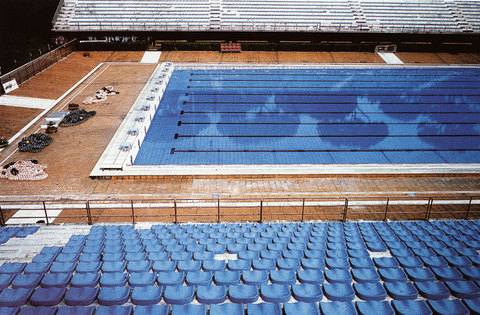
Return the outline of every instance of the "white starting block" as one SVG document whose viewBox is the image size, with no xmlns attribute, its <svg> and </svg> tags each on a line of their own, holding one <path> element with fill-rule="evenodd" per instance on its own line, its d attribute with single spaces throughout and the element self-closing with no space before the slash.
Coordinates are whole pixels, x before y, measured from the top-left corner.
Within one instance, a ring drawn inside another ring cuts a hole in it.
<svg viewBox="0 0 480 315">
<path fill-rule="evenodd" d="M 53 124 L 53 126 L 58 127 L 59 124 L 63 119 L 69 112 L 56 112 L 47 116 L 45 121 L 44 122 L 40 127 L 45 129 L 47 128 L 49 123 L 52 122 Z"/>
</svg>

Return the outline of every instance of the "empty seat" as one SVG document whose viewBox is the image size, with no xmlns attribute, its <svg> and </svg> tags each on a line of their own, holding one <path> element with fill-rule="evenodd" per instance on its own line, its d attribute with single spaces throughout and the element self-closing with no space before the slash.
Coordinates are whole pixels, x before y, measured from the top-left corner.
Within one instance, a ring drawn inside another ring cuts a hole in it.
<svg viewBox="0 0 480 315">
<path fill-rule="evenodd" d="M 356 304 L 359 314 L 365 315 L 372 314 L 392 315 L 396 314 L 395 313 L 392 307 L 389 302 L 385 301 L 384 302 L 378 301 L 357 301 Z"/>
<path fill-rule="evenodd" d="M 203 286 L 203 285 L 198 287 L 197 292 L 197 299 L 200 303 L 207 304 L 218 304 L 223 303 L 226 299 L 226 287 L 224 286 L 207 285 Z"/>
<path fill-rule="evenodd" d="M 222 304 L 212 304 L 210 307 L 210 315 L 223 315 L 227 314 L 232 315 L 243 315 L 244 313 L 244 305 L 242 304 L 226 303 Z"/>
<path fill-rule="evenodd" d="M 199 271 L 201 268 L 201 262 L 199 261 L 190 260 L 188 261 L 179 261 L 177 265 L 178 271 L 182 272 Z"/>
<path fill-rule="evenodd" d="M 33 289 L 27 288 L 18 288 L 16 289 L 5 289 L 1 291 L 0 296 L 0 307 L 17 307 L 22 306 L 26 304 L 33 292 Z"/>
<path fill-rule="evenodd" d="M 431 269 L 439 280 L 446 281 L 451 281 L 460 280 L 464 277 L 462 275 L 457 268 L 453 267 L 452 268 L 442 267 L 433 267 L 435 268 L 431 268 Z"/>
<path fill-rule="evenodd" d="M 410 282 L 387 282 L 384 284 L 389 296 L 390 296 L 395 300 L 412 300 L 417 298 L 418 294 L 418 292 L 414 285 Z"/>
<path fill-rule="evenodd" d="M 416 282 L 427 281 L 433 281 L 435 280 L 435 276 L 431 270 L 430 268 L 406 268 L 404 269 L 408 276 L 411 280 Z"/>
<path fill-rule="evenodd" d="M 322 314 L 327 315 L 336 315 L 340 314 L 351 315 L 356 315 L 357 313 L 356 309 L 353 303 L 349 301 L 349 302 L 334 301 L 332 302 L 321 302 L 319 303 Z"/>
<path fill-rule="evenodd" d="M 132 305 L 126 306 L 114 305 L 112 306 L 108 306 L 100 305 L 95 312 L 95 315 L 129 315 L 132 313 L 133 307 Z"/>
<path fill-rule="evenodd" d="M 309 314 L 312 315 L 320 315 L 318 305 L 317 307 L 316 303 L 310 303 L 298 302 L 296 303 L 284 303 L 284 309 L 285 315 Z"/>
<path fill-rule="evenodd" d="M 206 305 L 200 305 L 189 304 L 185 305 L 173 305 L 172 310 L 172 315 L 181 315 L 185 314 L 198 315 L 206 315 L 207 313 L 207 309 Z"/>
<path fill-rule="evenodd" d="M 267 302 L 274 303 L 278 303 L 287 302 L 290 298 L 290 289 L 288 285 L 277 284 L 273 284 L 269 285 L 265 284 L 260 286 L 260 294 L 263 300 Z"/>
<path fill-rule="evenodd" d="M 398 261 L 393 257 L 375 257 L 373 258 L 375 265 L 379 268 L 398 268 L 399 266 Z"/>
<path fill-rule="evenodd" d="M 296 276 L 294 271 L 290 270 L 276 270 L 270 272 L 270 278 L 272 283 L 279 284 L 292 284 L 296 282 Z"/>
<path fill-rule="evenodd" d="M 226 285 L 226 286 L 239 284 L 240 280 L 240 272 L 236 271 L 220 271 L 215 273 L 214 278 L 214 282 L 218 285 Z"/>
<path fill-rule="evenodd" d="M 258 270 L 274 270 L 276 267 L 276 262 L 275 260 L 267 259 L 263 259 L 259 260 L 254 260 L 252 264 L 253 269 Z"/>
<path fill-rule="evenodd" d="M 235 271 L 246 271 L 251 269 L 251 261 L 249 260 L 229 260 L 227 264 L 227 266 L 228 270 Z"/>
<path fill-rule="evenodd" d="M 144 287 L 148 286 L 152 286 L 155 284 L 156 280 L 156 275 L 155 273 L 147 272 L 139 272 L 141 273 L 134 272 L 133 274 L 132 272 L 128 280 L 130 286 L 134 287 L 138 287 L 142 286 Z"/>
<path fill-rule="evenodd" d="M 41 262 L 37 263 L 33 262 L 27 265 L 23 271 L 25 274 L 30 273 L 45 274 L 49 269 L 51 265 L 51 263 L 49 262 Z"/>
<path fill-rule="evenodd" d="M 257 304 L 248 304 L 247 307 L 247 314 L 252 315 L 281 315 L 282 313 L 280 305 L 277 303 L 259 303 Z"/>
<path fill-rule="evenodd" d="M 256 301 L 257 301 L 259 295 L 258 294 L 258 287 L 254 285 L 231 285 L 233 286 L 229 286 L 229 296 L 230 300 L 234 303 L 252 303 Z"/>
<path fill-rule="evenodd" d="M 407 281 L 407 276 L 405 273 L 402 268 L 378 268 L 378 272 L 383 281 L 388 282 L 395 282 L 400 281 L 404 282 Z"/>
<path fill-rule="evenodd" d="M 79 273 L 84 273 L 99 272 L 102 265 L 102 262 L 100 261 L 97 261 L 93 262 L 79 262 L 75 269 L 76 272 Z"/>
<path fill-rule="evenodd" d="M 122 272 L 117 272 L 113 273 L 104 273 L 100 279 L 100 283 L 102 287 L 107 287 L 124 286 L 127 282 L 127 274 Z"/>
<path fill-rule="evenodd" d="M 480 268 L 471 266 L 469 267 L 462 267 L 458 268 L 461 273 L 463 274 L 466 279 L 471 280 L 480 280 Z"/>
<path fill-rule="evenodd" d="M 175 271 L 177 264 L 177 262 L 175 261 L 156 261 L 152 266 L 152 270 L 155 272 L 166 272 Z"/>
<path fill-rule="evenodd" d="M 185 277 L 185 274 L 182 272 L 159 272 L 157 276 L 157 281 L 159 285 L 168 286 L 177 286 L 182 285 Z"/>
<path fill-rule="evenodd" d="M 368 268 L 366 269 L 352 269 L 351 273 L 355 281 L 360 283 L 365 282 L 377 282 L 381 279 L 377 272 L 374 268 Z"/>
<path fill-rule="evenodd" d="M 266 284 L 268 281 L 268 273 L 264 270 L 253 270 L 251 271 L 245 271 L 242 273 L 242 277 L 244 284 L 248 284 L 257 285 Z"/>
<path fill-rule="evenodd" d="M 420 294 L 424 297 L 428 299 L 445 299 L 449 297 L 450 293 L 449 289 L 441 282 L 425 281 L 423 282 L 416 282 L 415 284 Z"/>
<path fill-rule="evenodd" d="M 224 271 L 226 268 L 226 262 L 223 260 L 217 260 L 211 259 L 213 260 L 204 260 L 202 263 L 202 267 L 204 271 L 216 272 L 217 271 Z"/>
<path fill-rule="evenodd" d="M 95 307 L 93 306 L 78 306 L 70 307 L 66 306 L 62 306 L 58 308 L 58 313 L 57 311 L 56 315 L 91 315 L 95 312 Z"/>
<path fill-rule="evenodd" d="M 325 261 L 326 267 L 327 265 L 329 269 L 349 269 L 350 267 L 350 265 L 347 258 L 326 258 Z"/>
<path fill-rule="evenodd" d="M 79 288 L 75 287 L 71 287 L 65 295 L 65 304 L 73 306 L 79 305 L 84 306 L 89 305 L 93 303 L 97 297 L 99 292 L 99 287 L 81 287 Z"/>
<path fill-rule="evenodd" d="M 444 257 L 440 256 L 423 256 L 421 258 L 424 263 L 425 266 L 428 267 L 446 267 L 449 265 L 448 264 Z"/>
<path fill-rule="evenodd" d="M 334 283 L 332 284 L 324 284 L 323 286 L 325 295 L 329 300 L 334 301 L 346 302 L 351 301 L 354 299 L 355 293 L 351 285 L 350 284 L 340 283 Z"/>
<path fill-rule="evenodd" d="M 463 302 L 471 312 L 473 314 L 480 314 L 480 299 L 478 296 L 477 298 L 469 299 L 463 299 Z"/>
<path fill-rule="evenodd" d="M 52 315 L 56 313 L 58 308 L 54 307 L 38 306 L 40 307 L 24 307 L 20 309 L 19 315 Z"/>
<path fill-rule="evenodd" d="M 328 282 L 333 283 L 351 283 L 352 281 L 352 277 L 348 269 L 331 269 L 329 270 L 325 270 L 325 278 Z"/>
<path fill-rule="evenodd" d="M 72 274 L 70 273 L 47 273 L 43 278 L 41 282 L 41 286 L 45 288 L 52 287 L 66 287 L 69 283 L 72 276 Z"/>
<path fill-rule="evenodd" d="M 87 286 L 91 287 L 96 286 L 100 278 L 100 274 L 98 273 L 76 273 L 72 278 L 70 282 L 70 285 L 74 287 L 80 287 Z"/>
<path fill-rule="evenodd" d="M 446 281 L 445 283 L 446 285 L 450 290 L 453 295 L 459 298 L 464 298 L 471 299 L 479 297 L 480 293 L 480 288 L 472 281 Z"/>
<path fill-rule="evenodd" d="M 30 303 L 34 306 L 54 306 L 60 303 L 64 296 L 66 291 L 65 287 L 58 288 L 56 287 L 49 288 L 37 288 L 30 298 Z"/>
<path fill-rule="evenodd" d="M 161 315 L 167 315 L 169 311 L 170 306 L 168 305 L 144 305 L 146 306 L 141 305 L 137 305 L 133 314 L 134 315 L 148 315 L 152 314 Z"/>
<path fill-rule="evenodd" d="M 304 269 L 325 269 L 325 263 L 323 257 L 322 259 L 318 258 L 304 258 L 301 260 L 301 264 Z"/>
<path fill-rule="evenodd" d="M 130 292 L 130 287 L 120 287 L 102 287 L 98 295 L 98 304 L 108 306 L 115 305 L 121 305 L 127 302 Z"/>
<path fill-rule="evenodd" d="M 139 286 L 134 288 L 132 294 L 131 299 L 133 304 L 138 305 L 150 305 L 159 303 L 162 297 L 163 287 L 158 287 L 151 285 L 153 286 Z"/>
<path fill-rule="evenodd" d="M 123 273 L 125 269 L 126 265 L 126 262 L 122 261 L 106 261 L 108 262 L 104 262 L 101 268 L 102 272 L 105 273 Z"/>
<path fill-rule="evenodd" d="M 384 288 L 381 284 L 380 282 L 365 282 L 361 283 L 356 283 L 353 285 L 357 296 L 361 299 L 366 301 L 373 300 L 379 301 L 385 299 L 387 295 L 387 294 Z"/>
<path fill-rule="evenodd" d="M 439 299 L 434 300 L 428 300 L 427 302 L 428 304 L 435 314 L 450 315 L 464 315 L 469 314 L 469 310 L 465 306 L 460 300 L 453 300 Z"/>
<path fill-rule="evenodd" d="M 292 292 L 294 297 L 297 301 L 304 302 L 316 302 L 321 300 L 323 296 L 322 288 L 321 288 L 320 284 L 316 284 L 304 283 L 302 284 L 292 284 Z"/>
<path fill-rule="evenodd" d="M 152 264 L 150 261 L 129 261 L 127 265 L 127 270 L 129 273 L 140 272 L 149 272 L 151 268 Z"/>
<path fill-rule="evenodd" d="M 16 275 L 12 274 L 2 274 L 2 276 L 7 276 L 5 277 L 11 278 L 15 277 L 13 280 L 12 284 L 12 288 L 34 288 L 39 284 L 43 277 L 43 274 L 25 274 L 21 273 Z M 5 283 L 9 283 L 5 286 L 0 289 L 2 289 L 6 288 L 11 283 L 9 282 L 5 280 Z"/>
<path fill-rule="evenodd" d="M 210 285 L 212 280 L 212 274 L 211 272 L 197 271 L 188 271 L 186 277 L 186 284 L 188 285 L 197 286 L 206 285 Z"/>
<path fill-rule="evenodd" d="M 414 256 L 411 256 L 407 257 L 397 257 L 397 259 L 400 265 L 404 268 L 419 268 L 423 267 L 423 263 L 418 257 Z"/>
<path fill-rule="evenodd" d="M 417 301 L 411 300 L 394 300 L 393 302 L 392 300 L 392 305 L 396 313 L 402 315 L 413 315 L 411 314 L 420 315 L 431 315 L 432 313 L 431 309 L 427 305 L 426 301 L 421 300 Z"/>
<path fill-rule="evenodd" d="M 166 303 L 171 304 L 176 304 L 180 305 L 187 304 L 192 302 L 194 297 L 194 287 L 192 286 L 185 286 L 179 285 L 181 286 L 168 286 L 165 288 L 164 297 Z"/>
</svg>

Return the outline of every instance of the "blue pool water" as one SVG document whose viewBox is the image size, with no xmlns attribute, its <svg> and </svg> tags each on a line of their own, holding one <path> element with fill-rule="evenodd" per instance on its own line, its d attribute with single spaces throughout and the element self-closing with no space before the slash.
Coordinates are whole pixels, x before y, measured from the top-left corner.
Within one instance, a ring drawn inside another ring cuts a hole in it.
<svg viewBox="0 0 480 315">
<path fill-rule="evenodd" d="M 275 69 L 259 70 L 175 70 L 134 163 L 138 165 L 205 164 L 321 164 L 344 163 L 480 163 L 480 69 L 476 68 L 327 68 L 296 70 Z"/>
</svg>

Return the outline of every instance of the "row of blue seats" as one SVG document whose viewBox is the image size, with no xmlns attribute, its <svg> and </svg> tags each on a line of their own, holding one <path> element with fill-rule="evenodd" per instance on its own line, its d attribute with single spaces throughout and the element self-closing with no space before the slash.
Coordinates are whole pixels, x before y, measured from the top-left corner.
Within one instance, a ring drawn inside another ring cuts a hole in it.
<svg viewBox="0 0 480 315">
<path fill-rule="evenodd" d="M 416 314 L 421 315 L 439 314 L 446 315 L 457 315 L 478 314 L 480 310 L 480 299 L 451 300 L 437 300 L 429 301 L 419 300 L 415 301 L 411 300 L 395 301 L 390 302 L 384 301 L 331 302 L 310 303 L 302 302 L 281 304 L 277 303 L 235 304 L 228 303 L 208 305 L 197 305 L 193 304 L 181 305 L 162 305 L 134 306 L 130 305 L 126 306 L 115 305 L 111 306 L 76 306 L 72 307 L 68 306 L 52 307 L 41 306 L 37 307 L 0 307 L 0 313 L 6 315 L 51 315 L 55 314 L 60 315 L 111 315 L 147 315 L 152 314 L 165 315 L 169 314 L 176 315 L 190 314 L 195 315 L 206 315 L 208 307 L 210 315 L 222 315 L 226 314 L 237 315 L 294 315 L 303 314 L 320 315 L 320 313 L 327 315 L 334 315 L 338 314 L 353 315 L 359 314 L 364 315 L 376 314 L 391 315 L 395 314 L 406 315 Z"/>
<path fill-rule="evenodd" d="M 0 227 L 0 244 L 3 244 L 7 242 L 11 237 L 23 238 L 38 231 L 39 227 L 40 226 L 27 226 L 23 227 Z"/>
</svg>

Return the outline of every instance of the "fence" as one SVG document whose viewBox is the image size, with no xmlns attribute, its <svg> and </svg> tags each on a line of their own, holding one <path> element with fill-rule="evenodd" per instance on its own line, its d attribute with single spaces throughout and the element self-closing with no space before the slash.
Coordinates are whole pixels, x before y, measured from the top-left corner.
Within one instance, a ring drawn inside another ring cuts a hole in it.
<svg viewBox="0 0 480 315">
<path fill-rule="evenodd" d="M 258 221 L 258 222 L 284 220 L 294 221 L 315 220 L 334 220 L 344 222 L 348 220 L 425 220 L 446 218 L 455 219 L 471 219 L 480 217 L 480 196 L 453 195 L 438 197 L 373 197 L 277 198 L 193 199 L 164 199 L 74 200 L 68 199 L 60 200 L 4 201 L 0 203 L 0 225 L 21 223 L 29 219 L 31 224 L 40 221 L 47 224 L 58 223 L 81 223 L 86 224 L 124 222 L 136 223 L 141 221 L 146 222 L 168 222 L 172 223 L 191 222 Z"/>
<path fill-rule="evenodd" d="M 9 81 L 15 79 L 19 85 L 54 64 L 74 51 L 75 45 L 77 40 L 75 39 L 55 49 L 50 51 L 39 57 L 0 77 L 0 85 Z M 0 89 L 0 95 L 4 93 L 0 87 Z"/>
</svg>

